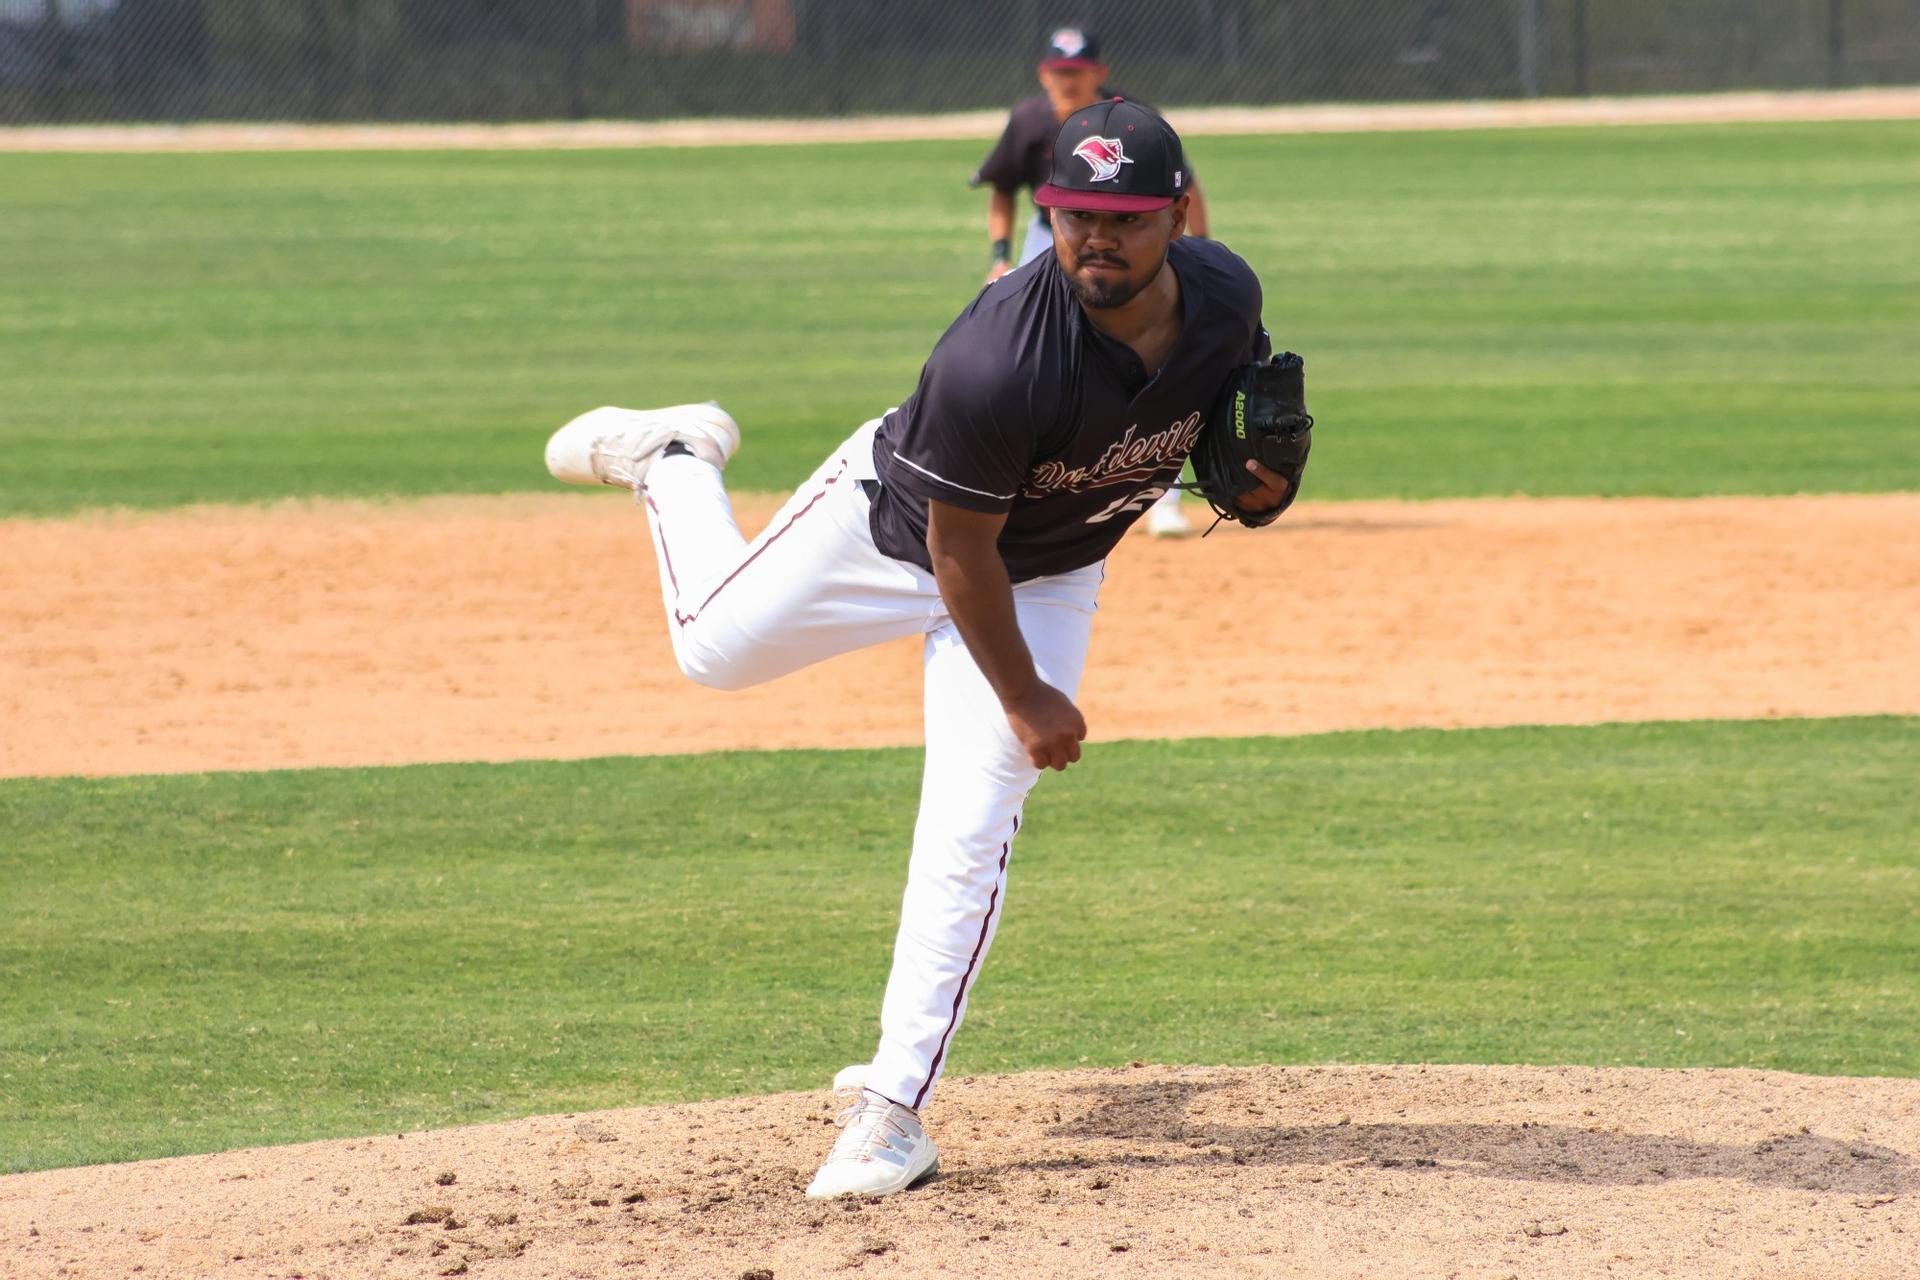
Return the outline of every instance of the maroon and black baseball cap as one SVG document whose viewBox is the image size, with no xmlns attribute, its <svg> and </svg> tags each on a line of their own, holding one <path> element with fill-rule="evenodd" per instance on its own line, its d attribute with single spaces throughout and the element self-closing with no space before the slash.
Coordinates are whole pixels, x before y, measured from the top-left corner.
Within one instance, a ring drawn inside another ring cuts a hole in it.
<svg viewBox="0 0 1920 1280">
<path fill-rule="evenodd" d="M 1041 69 L 1088 68 L 1101 66 L 1100 43 L 1095 34 L 1082 28 L 1069 26 L 1057 29 L 1051 34 L 1040 64 Z"/>
<path fill-rule="evenodd" d="M 1116 98 L 1099 102 L 1072 114 L 1062 126 L 1054 142 L 1049 181 L 1034 193 L 1035 202 L 1044 207 L 1123 212 L 1147 212 L 1163 208 L 1185 193 L 1189 184 L 1181 140 L 1162 116 L 1142 104 Z"/>
</svg>

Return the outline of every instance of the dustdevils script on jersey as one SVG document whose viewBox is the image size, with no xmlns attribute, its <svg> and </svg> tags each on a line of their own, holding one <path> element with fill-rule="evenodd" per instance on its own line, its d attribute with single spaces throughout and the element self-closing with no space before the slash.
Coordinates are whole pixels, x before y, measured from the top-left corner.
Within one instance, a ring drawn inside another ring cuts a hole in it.
<svg viewBox="0 0 1920 1280">
<path fill-rule="evenodd" d="M 1039 463 L 1026 479 L 1022 491 L 1023 497 L 1038 498 L 1065 491 L 1083 491 L 1112 485 L 1136 483 L 1152 478 L 1170 465 L 1184 460 L 1191 452 L 1203 428 L 1202 414 L 1197 410 L 1162 431 L 1140 437 L 1138 424 L 1131 425 L 1123 436 L 1105 450 L 1095 462 L 1083 467 L 1070 467 L 1057 459 Z"/>
</svg>

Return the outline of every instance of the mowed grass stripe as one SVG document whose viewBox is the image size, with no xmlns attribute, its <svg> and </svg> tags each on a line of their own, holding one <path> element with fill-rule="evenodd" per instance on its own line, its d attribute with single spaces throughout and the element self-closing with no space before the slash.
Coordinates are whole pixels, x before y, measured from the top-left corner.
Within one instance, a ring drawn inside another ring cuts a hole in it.
<svg viewBox="0 0 1920 1280">
<path fill-rule="evenodd" d="M 0 1170 L 18 1170 L 583 1108 L 813 1086 L 870 1051 L 903 877 L 921 758 L 915 751 L 849 751 L 1 783 Z M 1920 1074 L 1920 868 L 1916 864 L 1920 720 L 1864 719 L 1435 732 L 1107 745 L 1036 792 L 1013 862 L 1007 919 L 951 1065 L 962 1073 L 1145 1060 L 1204 1063 L 1414 1061 L 1743 1066 L 1844 1074 Z"/>
<path fill-rule="evenodd" d="M 922 143 L 594 152 L 6 156 L 0 190 L 0 348 L 0 515 L 305 496 L 518 491 L 547 486 L 538 448 L 549 429 L 585 407 L 722 398 L 749 430 L 732 478 L 743 489 L 789 488 L 850 428 L 908 394 L 929 346 L 976 289 L 983 265 L 982 196 L 964 185 L 985 144 Z M 1194 139 L 1219 234 L 1262 271 L 1277 340 L 1306 353 L 1319 432 L 1312 492 L 1323 498 L 1907 490 L 1920 484 L 1919 258 L 1910 213 L 1920 202 L 1920 121 Z"/>
</svg>

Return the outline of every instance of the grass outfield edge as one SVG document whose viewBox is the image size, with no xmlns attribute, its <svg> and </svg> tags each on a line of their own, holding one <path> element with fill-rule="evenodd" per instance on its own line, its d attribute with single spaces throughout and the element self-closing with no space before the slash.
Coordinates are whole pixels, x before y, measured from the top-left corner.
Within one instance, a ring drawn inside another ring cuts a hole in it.
<svg viewBox="0 0 1920 1280">
<path fill-rule="evenodd" d="M 208 122 L 173 125 L 67 125 L 0 128 L 0 152 L 198 152 L 336 150 L 477 150 L 651 148 L 990 139 L 1004 123 L 1004 111 L 995 109 L 948 114 L 794 119 L 720 118 L 653 121 L 544 121 L 507 124 L 324 124 Z M 1309 104 L 1277 106 L 1171 106 L 1166 112 L 1187 136 L 1422 131 L 1727 123 L 1920 119 L 1920 87 L 1862 87 L 1853 89 L 1515 100 L 1479 99 L 1451 102 Z"/>
<path fill-rule="evenodd" d="M 18 785 L 109 784 L 133 782 L 176 783 L 194 780 L 291 778 L 298 776 L 428 770 L 507 769 L 524 766 L 643 766 L 675 761 L 759 760 L 774 757 L 919 754 L 925 746 L 915 744 L 772 747 L 718 747 L 682 752 L 644 753 L 618 752 L 589 756 L 521 756 L 499 759 L 474 758 L 379 764 L 332 764 L 286 767 L 105 774 L 31 774 L 0 776 L 0 790 Z M 1852 714 L 1702 717 L 1573 721 L 1530 721 L 1485 725 L 1425 725 L 1381 726 L 1235 736 L 1205 735 L 1093 739 L 1088 749 L 1162 747 L 1185 750 L 1267 743 L 1302 749 L 1339 739 L 1375 738 L 1399 742 L 1421 735 L 1441 736 L 1610 731 L 1634 732 L 1731 726 L 1790 726 L 1866 724 L 1906 725 L 1920 732 L 1920 712 L 1892 710 Z"/>
</svg>

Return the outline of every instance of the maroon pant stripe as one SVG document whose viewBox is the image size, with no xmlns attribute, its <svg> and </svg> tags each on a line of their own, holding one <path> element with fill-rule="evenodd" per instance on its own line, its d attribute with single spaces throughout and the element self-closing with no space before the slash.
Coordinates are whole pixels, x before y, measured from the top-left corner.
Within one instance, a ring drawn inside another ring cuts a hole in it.
<svg viewBox="0 0 1920 1280">
<path fill-rule="evenodd" d="M 937 1077 L 947 1044 L 957 1025 L 970 981 L 979 963 L 986 943 L 998 900 L 999 886 L 997 881 L 975 946 L 953 1002 L 948 1024 L 943 1032 L 938 1049 L 930 1065 L 926 1080 L 916 1094 L 911 1109 L 918 1111 Z M 1004 875 L 1010 853 L 1011 839 L 1003 845 L 998 864 L 998 875 Z M 1014 833 L 1017 837 L 1019 817 L 1014 818 Z"/>
<path fill-rule="evenodd" d="M 695 621 L 723 590 L 740 576 L 762 554 L 820 502 L 845 473 L 849 463 L 843 459 L 840 469 L 824 481 L 821 489 L 793 514 L 779 530 L 764 538 L 749 556 L 720 582 L 704 600 L 689 613 L 681 611 L 677 604 L 672 613 L 673 621 L 682 628 Z M 648 508 L 660 524 L 660 536 L 663 561 L 677 600 L 679 595 L 679 586 L 672 562 L 664 521 L 650 494 L 646 498 Z"/>
</svg>

